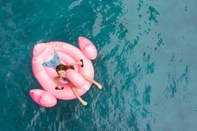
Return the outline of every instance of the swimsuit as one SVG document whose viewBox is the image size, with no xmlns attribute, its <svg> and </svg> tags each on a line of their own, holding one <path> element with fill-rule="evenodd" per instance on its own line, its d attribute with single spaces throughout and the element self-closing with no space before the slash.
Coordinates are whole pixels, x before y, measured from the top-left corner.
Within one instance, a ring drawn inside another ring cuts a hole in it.
<svg viewBox="0 0 197 131">
<path fill-rule="evenodd" d="M 62 81 L 67 82 L 69 81 L 68 78 L 62 78 Z"/>
</svg>

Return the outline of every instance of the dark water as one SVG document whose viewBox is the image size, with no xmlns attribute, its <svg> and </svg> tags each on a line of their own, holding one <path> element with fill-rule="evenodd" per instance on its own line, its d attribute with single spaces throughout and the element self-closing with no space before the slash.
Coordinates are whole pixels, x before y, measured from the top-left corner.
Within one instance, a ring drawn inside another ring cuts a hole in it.
<svg viewBox="0 0 197 131">
<path fill-rule="evenodd" d="M 0 88 L 1 92 L 0 99 L 0 131 L 159 131 L 195 131 L 197 127 L 196 121 L 197 119 L 197 54 L 196 50 L 197 46 L 197 0 L 163 1 L 145 0 L 103 1 L 77 0 L 79 1 L 63 0 L 54 1 L 48 0 L 43 1 L 33 0 L 24 1 L 16 0 L 1 0 L 0 3 L 0 75 Z M 103 90 L 98 90 L 94 85 L 82 98 L 88 102 L 88 106 L 84 107 L 77 100 L 67 101 L 58 101 L 58 104 L 52 108 L 43 108 L 33 102 L 29 95 L 29 90 L 41 87 L 34 77 L 31 70 L 31 60 L 33 47 L 36 43 L 52 41 L 63 41 L 71 44 L 77 46 L 77 37 L 84 36 L 91 40 L 97 48 L 99 53 L 97 59 L 93 61 L 95 69 L 95 79 L 103 85 Z"/>
</svg>

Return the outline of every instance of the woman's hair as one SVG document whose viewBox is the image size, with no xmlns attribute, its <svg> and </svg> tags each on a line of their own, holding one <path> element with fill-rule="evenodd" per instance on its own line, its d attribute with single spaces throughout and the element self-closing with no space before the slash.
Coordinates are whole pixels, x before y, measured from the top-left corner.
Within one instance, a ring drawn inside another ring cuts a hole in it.
<svg viewBox="0 0 197 131">
<path fill-rule="evenodd" d="M 56 66 L 56 71 L 58 75 L 58 71 L 62 70 L 66 71 L 68 69 L 73 69 L 74 71 L 74 67 L 72 66 L 70 66 L 61 64 Z"/>
</svg>

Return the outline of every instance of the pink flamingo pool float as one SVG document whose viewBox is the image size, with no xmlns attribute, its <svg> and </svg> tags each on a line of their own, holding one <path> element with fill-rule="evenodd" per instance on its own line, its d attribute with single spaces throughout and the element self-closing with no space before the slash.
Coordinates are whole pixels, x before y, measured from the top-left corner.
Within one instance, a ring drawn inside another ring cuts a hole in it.
<svg viewBox="0 0 197 131">
<path fill-rule="evenodd" d="M 62 90 L 56 90 L 55 87 L 57 86 L 54 81 L 54 77 L 58 75 L 57 74 L 54 68 L 43 66 L 43 63 L 52 61 L 56 53 L 61 63 L 66 65 L 75 62 L 82 60 L 83 60 L 84 67 L 78 66 L 74 66 L 74 70 L 68 70 L 66 73 L 67 78 L 76 86 L 80 96 L 84 94 L 88 91 L 92 84 L 84 79 L 83 79 L 79 73 L 81 73 L 93 79 L 94 77 L 94 69 L 91 60 L 94 60 L 97 56 L 97 51 L 94 45 L 91 41 L 84 37 L 79 37 L 78 40 L 79 48 L 64 42 L 56 42 L 40 43 L 35 45 L 33 49 L 32 66 L 32 70 L 35 77 L 38 81 L 42 87 L 44 89 L 34 89 L 30 90 L 30 95 L 35 102 L 40 105 L 44 107 L 52 107 L 56 105 L 57 101 L 57 99 L 68 100 L 76 99 L 76 98 L 69 86 L 67 82 L 65 82 L 59 81 L 64 89 Z"/>
</svg>

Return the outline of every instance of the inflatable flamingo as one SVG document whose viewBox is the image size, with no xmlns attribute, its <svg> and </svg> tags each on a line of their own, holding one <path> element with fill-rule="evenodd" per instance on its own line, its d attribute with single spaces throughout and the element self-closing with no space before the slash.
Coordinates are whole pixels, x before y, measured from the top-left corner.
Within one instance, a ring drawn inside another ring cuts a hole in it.
<svg viewBox="0 0 197 131">
<path fill-rule="evenodd" d="M 89 82 L 84 80 L 79 73 L 86 75 L 93 79 L 94 77 L 94 69 L 91 60 L 94 60 L 97 56 L 97 51 L 93 43 L 86 38 L 82 37 L 79 37 L 78 40 L 79 48 L 78 48 L 67 43 L 61 42 L 56 42 L 40 43 L 35 45 L 33 51 L 32 66 L 32 70 L 35 77 L 38 81 L 42 87 L 44 89 L 34 89 L 30 90 L 30 95 L 35 102 L 40 105 L 44 107 L 52 107 L 56 105 L 57 101 L 57 99 L 67 100 L 71 100 L 76 98 L 72 91 L 68 85 L 68 83 L 66 82 L 59 81 L 59 83 L 65 88 L 62 90 L 57 90 L 55 89 L 56 85 L 54 81 L 54 77 L 58 75 L 57 74 L 55 70 L 55 68 L 59 62 L 66 65 L 75 62 L 79 62 L 77 61 L 83 60 L 83 67 L 79 66 L 74 66 L 74 70 L 70 70 L 66 71 L 66 77 L 76 86 L 80 96 L 86 93 L 89 88 L 90 88 L 92 83 Z M 55 60 L 58 59 L 58 62 Z"/>
</svg>

